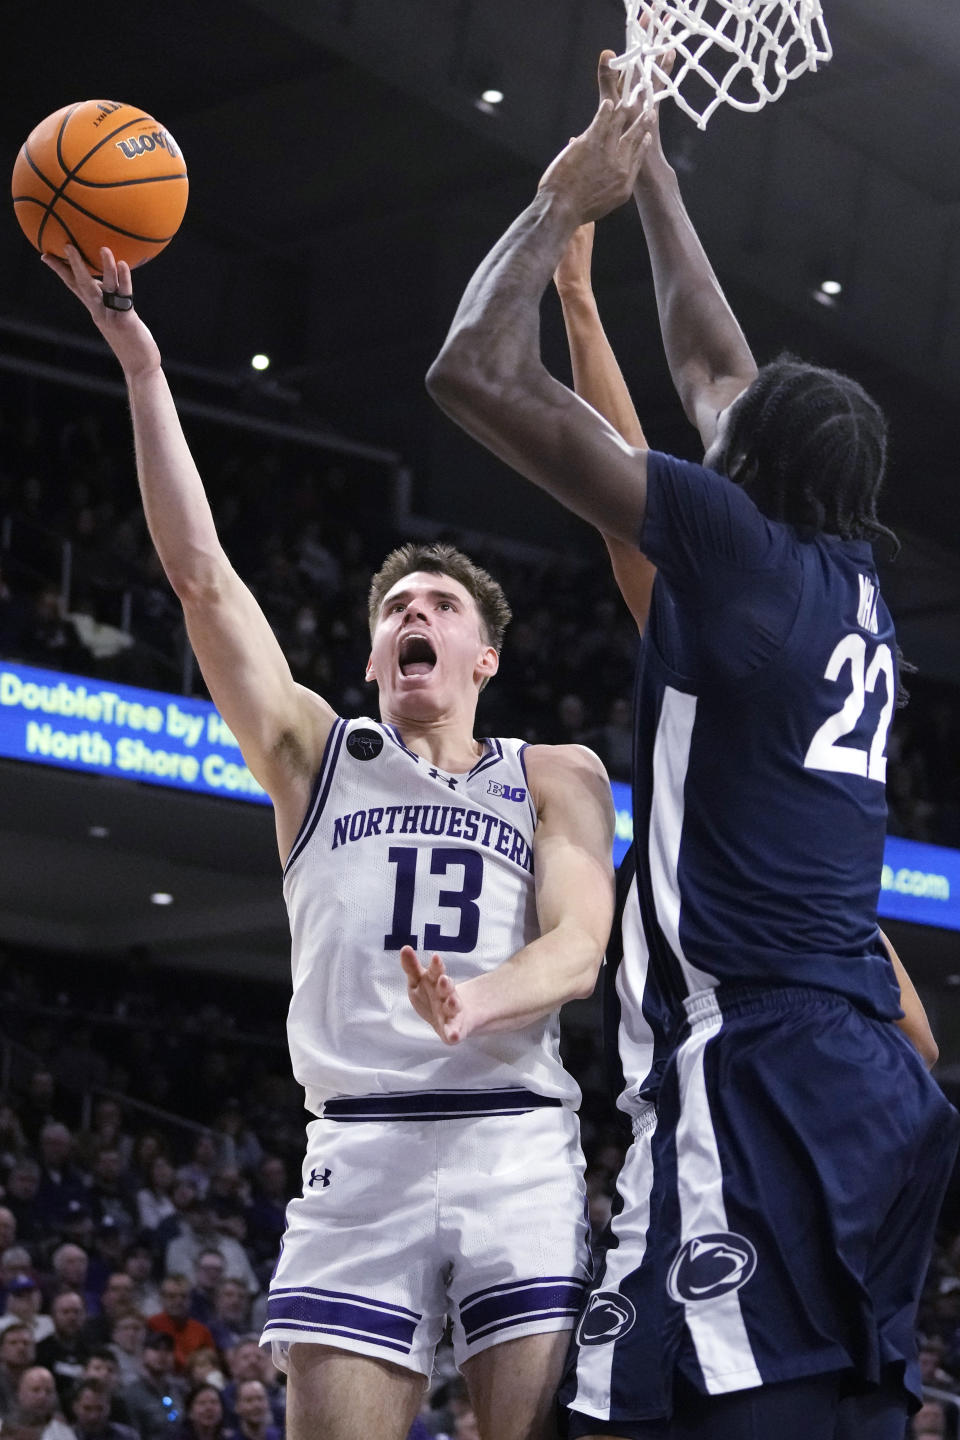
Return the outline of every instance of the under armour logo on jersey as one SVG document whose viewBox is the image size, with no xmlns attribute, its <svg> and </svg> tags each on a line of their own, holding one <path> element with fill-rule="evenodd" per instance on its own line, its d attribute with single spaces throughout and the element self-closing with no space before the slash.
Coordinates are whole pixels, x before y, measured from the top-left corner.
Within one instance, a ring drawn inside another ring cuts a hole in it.
<svg viewBox="0 0 960 1440">
<path fill-rule="evenodd" d="M 347 749 L 351 756 L 360 761 L 369 761 L 377 757 L 383 749 L 384 741 L 382 736 L 375 731 L 367 729 L 360 729 L 353 732 L 347 737 L 346 744 Z"/>
<path fill-rule="evenodd" d="M 328 1188 L 330 1184 L 330 1177 L 332 1172 L 328 1167 L 321 1170 L 313 1169 L 307 1183 L 311 1189 L 316 1183 L 322 1188 Z"/>
<path fill-rule="evenodd" d="M 667 1289 L 672 1299 L 680 1303 L 689 1303 L 711 1299 L 738 1289 L 752 1277 L 757 1265 L 757 1254 L 751 1242 L 739 1234 L 728 1232 L 719 1232 L 692 1238 L 682 1246 L 674 1260 L 668 1276 Z"/>
<path fill-rule="evenodd" d="M 488 794 L 516 802 L 522 802 L 526 797 L 526 789 L 522 787 L 511 787 L 494 780 L 489 780 L 487 790 Z"/>
<path fill-rule="evenodd" d="M 457 780 L 439 771 L 435 767 L 430 769 L 429 774 L 430 778 L 434 778 L 445 782 L 449 789 L 455 789 L 457 785 Z"/>
<path fill-rule="evenodd" d="M 617 1292 L 600 1290 L 592 1294 L 578 1325 L 576 1339 L 579 1346 L 594 1346 L 613 1342 L 629 1331 L 636 1322 L 636 1311 L 630 1300 Z"/>
</svg>

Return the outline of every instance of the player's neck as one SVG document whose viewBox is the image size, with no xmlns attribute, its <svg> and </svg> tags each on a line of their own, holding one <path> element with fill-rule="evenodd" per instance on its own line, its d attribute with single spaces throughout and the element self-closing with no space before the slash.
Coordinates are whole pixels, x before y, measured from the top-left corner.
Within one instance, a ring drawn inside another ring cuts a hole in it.
<svg viewBox="0 0 960 1440">
<path fill-rule="evenodd" d="M 429 719 L 397 714 L 383 713 L 382 722 L 396 727 L 406 747 L 448 774 L 465 773 L 472 769 L 483 752 L 483 742 L 474 738 L 472 726 L 467 724 L 461 716 L 441 716 Z"/>
</svg>

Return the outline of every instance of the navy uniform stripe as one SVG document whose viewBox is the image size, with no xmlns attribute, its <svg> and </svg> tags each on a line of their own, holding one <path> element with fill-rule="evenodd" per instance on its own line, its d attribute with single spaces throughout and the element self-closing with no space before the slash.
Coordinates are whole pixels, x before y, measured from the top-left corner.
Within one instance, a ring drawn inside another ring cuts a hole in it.
<svg viewBox="0 0 960 1440">
<path fill-rule="evenodd" d="M 429 1120 L 504 1114 L 523 1114 L 538 1108 L 553 1108 L 563 1105 L 559 1098 L 540 1095 L 521 1087 L 494 1090 L 459 1090 L 412 1092 L 335 1098 L 324 1102 L 323 1117 L 340 1122 L 392 1120 Z"/>
</svg>

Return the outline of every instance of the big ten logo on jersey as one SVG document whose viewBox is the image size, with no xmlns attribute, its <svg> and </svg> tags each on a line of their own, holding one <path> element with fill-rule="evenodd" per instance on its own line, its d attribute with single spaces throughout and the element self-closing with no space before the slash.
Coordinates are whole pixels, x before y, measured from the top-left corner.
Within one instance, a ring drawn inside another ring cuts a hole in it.
<svg viewBox="0 0 960 1440">
<path fill-rule="evenodd" d="M 524 787 L 512 787 L 490 779 L 487 788 L 487 794 L 515 802 L 521 802 L 525 800 L 527 792 Z"/>
</svg>

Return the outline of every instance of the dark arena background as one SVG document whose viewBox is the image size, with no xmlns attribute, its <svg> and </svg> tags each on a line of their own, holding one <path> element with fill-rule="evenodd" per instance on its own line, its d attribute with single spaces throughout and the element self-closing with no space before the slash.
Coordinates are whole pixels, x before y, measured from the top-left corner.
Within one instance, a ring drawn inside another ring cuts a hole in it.
<svg viewBox="0 0 960 1440">
<path fill-rule="evenodd" d="M 298 677 L 348 716 L 367 712 L 365 587 L 386 550 L 406 537 L 451 537 L 502 580 L 515 612 L 499 677 L 480 703 L 481 732 L 590 743 L 618 782 L 628 781 L 634 635 L 595 536 L 457 431 L 429 401 L 422 382 L 473 268 L 530 197 L 547 162 L 593 115 L 596 54 L 624 39 L 620 0 L 169 0 L 162 6 L 55 4 L 5 7 L 0 151 L 7 175 L 31 127 L 68 102 L 102 96 L 141 105 L 173 133 L 189 165 L 190 199 L 180 234 L 135 277 L 137 307 L 154 332 L 229 555 L 261 603 Z M 209 1316 L 217 1344 L 207 1366 L 230 1381 L 236 1339 L 257 1330 L 286 1200 L 299 1187 L 304 1115 L 284 1046 L 289 941 L 271 815 L 218 726 L 142 523 L 120 371 L 76 303 L 42 266 L 8 210 L 0 235 L 0 1177 L 17 1233 L 3 1229 L 3 1285 L 32 1274 L 52 1294 L 54 1253 L 65 1241 L 82 1247 L 91 1315 L 106 1277 L 129 1252 L 140 1305 L 157 1304 L 167 1262 L 151 1183 L 157 1153 L 211 1195 L 210 1239 L 228 1238 L 248 1262 L 241 1294 Z M 823 0 L 835 59 L 756 116 L 721 108 L 703 133 L 681 115 L 664 115 L 664 143 L 717 273 L 761 362 L 785 350 L 856 375 L 890 415 L 892 456 L 881 513 L 902 543 L 881 577 L 911 674 L 911 704 L 895 718 L 889 749 L 890 844 L 881 902 L 883 923 L 917 985 L 941 1048 L 936 1077 L 955 1102 L 960 1091 L 960 158 L 960 16 L 951 0 Z M 640 221 L 628 206 L 598 225 L 594 274 L 599 305 L 652 446 L 699 459 L 666 371 Z M 913 1434 L 955 1435 L 960 1371 L 960 1191 L 950 1192 L 921 1321 L 931 1403 Z M 594 1221 L 602 1224 L 621 1150 L 600 1067 L 599 1007 L 593 1000 L 565 1012 L 565 1053 L 580 1082 Z M 31 1161 L 72 1167 L 76 1191 L 67 1227 L 30 1190 Z M 114 767 L 69 719 L 106 694 Z M 438 1371 L 425 1424 L 460 1436 L 450 1367 Z M 570 378 L 559 308 L 552 292 L 543 304 L 544 356 L 557 375 Z M 52 1118 L 68 1128 L 69 1161 L 44 1152 L 39 1135 Z M 620 843 L 629 835 L 629 799 L 617 790 Z M 192 724 L 210 748 L 190 769 Z M 150 690 L 164 746 L 143 715 Z M 271 1371 L 268 1390 L 280 1418 L 283 1393 Z"/>
</svg>

